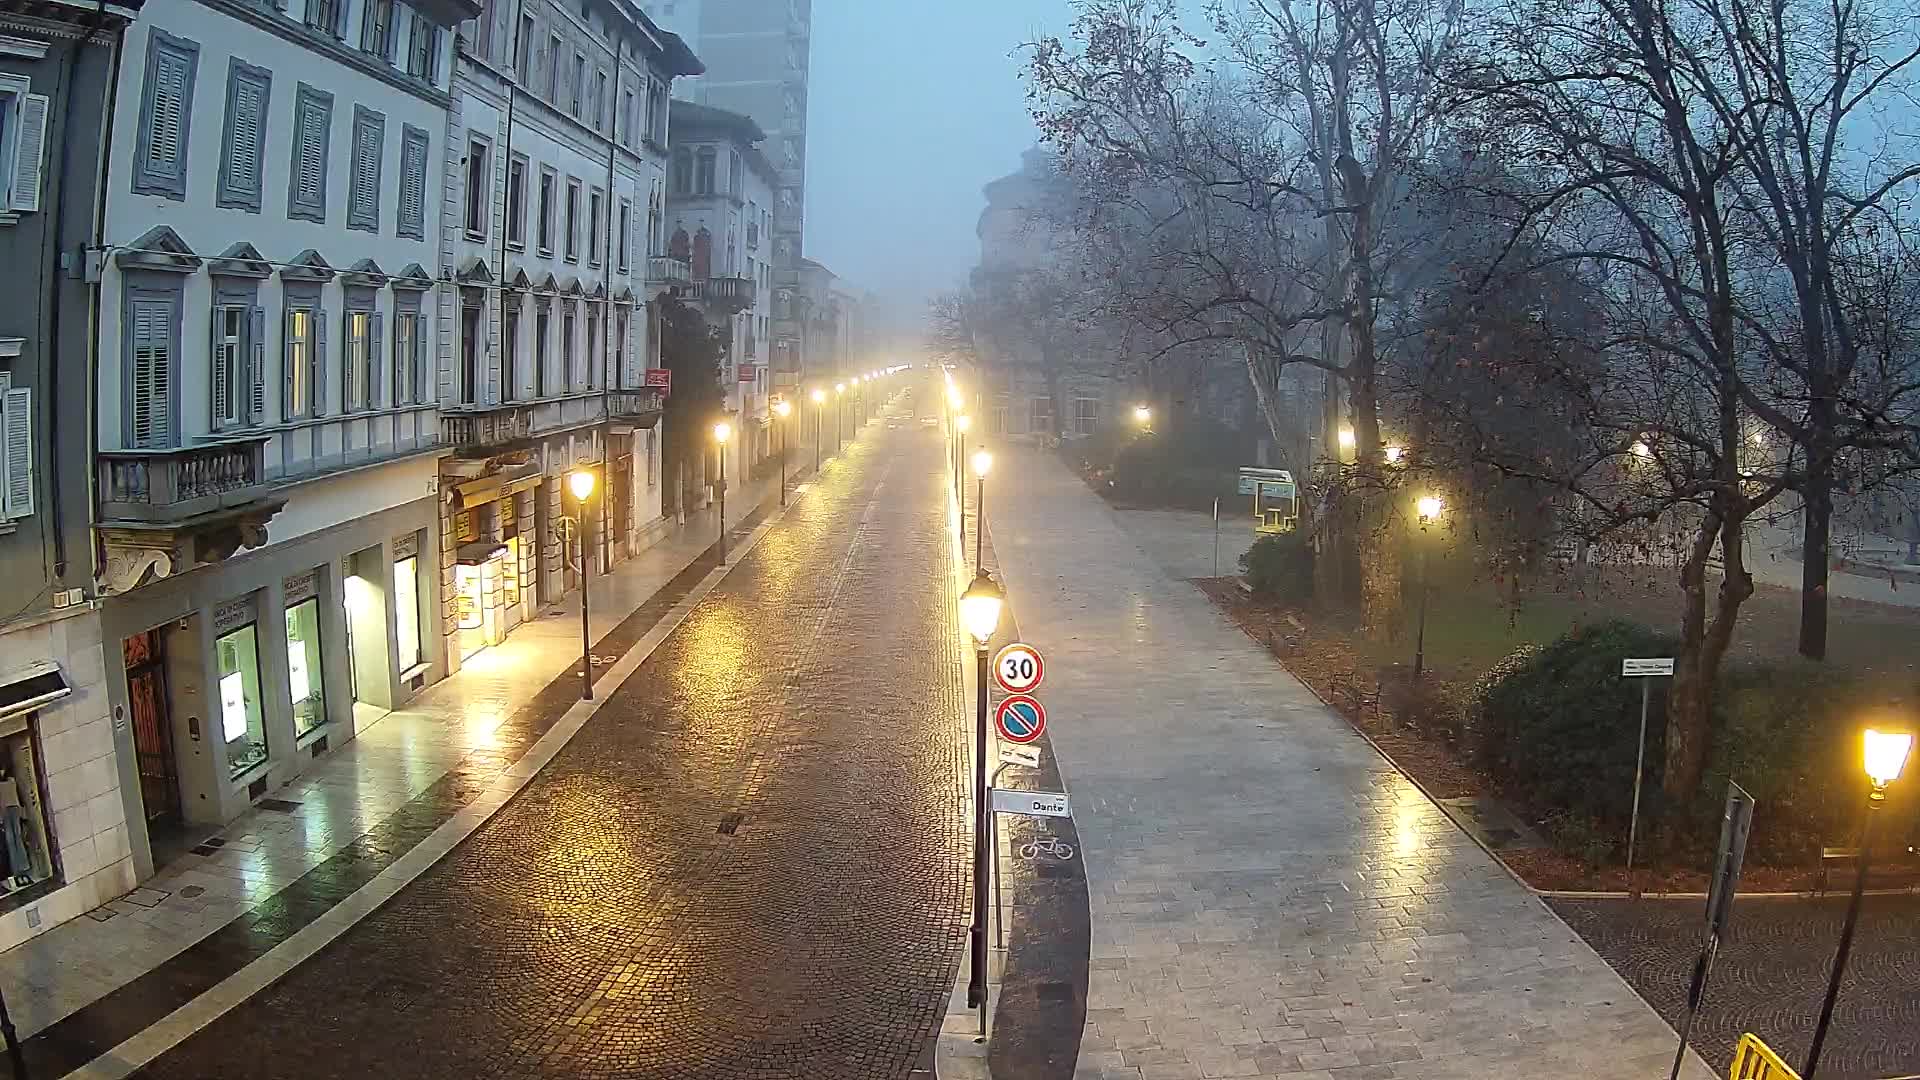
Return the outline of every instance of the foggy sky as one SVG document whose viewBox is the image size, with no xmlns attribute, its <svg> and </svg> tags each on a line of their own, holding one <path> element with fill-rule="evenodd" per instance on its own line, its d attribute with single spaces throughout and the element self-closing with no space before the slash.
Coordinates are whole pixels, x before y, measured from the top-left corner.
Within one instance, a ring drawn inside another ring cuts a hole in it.
<svg viewBox="0 0 1920 1080">
<path fill-rule="evenodd" d="M 1065 0 L 813 0 L 804 252 L 854 286 L 882 293 L 905 320 L 917 327 L 927 298 L 961 282 L 977 260 L 976 226 L 984 183 L 1018 169 L 1020 153 L 1038 140 L 1026 108 L 1016 47 L 1044 32 L 1063 33 L 1069 17 Z"/>
</svg>

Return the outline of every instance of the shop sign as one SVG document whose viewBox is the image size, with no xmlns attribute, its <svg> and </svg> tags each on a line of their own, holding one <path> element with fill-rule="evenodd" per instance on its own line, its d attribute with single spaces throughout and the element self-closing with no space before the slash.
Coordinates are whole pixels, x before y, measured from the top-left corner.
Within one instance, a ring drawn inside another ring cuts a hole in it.
<svg viewBox="0 0 1920 1080">
<path fill-rule="evenodd" d="M 663 396 L 670 393 L 671 373 L 670 369 L 646 369 L 644 383 L 645 389 L 658 390 Z"/>
<path fill-rule="evenodd" d="M 319 567 L 306 572 L 290 576 L 284 579 L 283 586 L 285 603 L 290 606 L 317 595 L 318 589 Z M 299 695 L 295 695 L 295 700 L 299 700 Z"/>
<path fill-rule="evenodd" d="M 397 538 L 393 542 L 394 560 L 398 561 L 417 556 L 420 544 L 420 535 L 417 531 Z"/>
<path fill-rule="evenodd" d="M 221 635 L 253 621 L 255 616 L 255 606 L 253 594 L 225 603 L 215 608 L 212 616 L 213 630 L 216 636 Z"/>
</svg>

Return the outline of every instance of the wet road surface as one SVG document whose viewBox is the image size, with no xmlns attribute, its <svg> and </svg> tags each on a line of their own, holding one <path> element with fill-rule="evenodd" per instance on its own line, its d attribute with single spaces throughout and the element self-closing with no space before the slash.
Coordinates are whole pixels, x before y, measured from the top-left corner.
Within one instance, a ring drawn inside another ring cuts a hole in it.
<svg viewBox="0 0 1920 1080">
<path fill-rule="evenodd" d="M 760 542 L 524 790 L 466 842 L 314 958 L 139 1072 L 148 1078 L 570 1077 L 905 1077 L 922 1058 L 950 986 L 965 925 L 967 849 L 961 686 L 955 652 L 942 445 L 936 432 L 876 424 Z"/>
</svg>

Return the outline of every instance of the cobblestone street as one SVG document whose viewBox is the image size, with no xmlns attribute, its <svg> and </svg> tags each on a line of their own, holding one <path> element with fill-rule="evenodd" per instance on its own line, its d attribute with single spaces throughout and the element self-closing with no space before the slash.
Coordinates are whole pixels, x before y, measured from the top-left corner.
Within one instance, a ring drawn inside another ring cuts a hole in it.
<svg viewBox="0 0 1920 1080">
<path fill-rule="evenodd" d="M 954 652 L 943 456 L 933 432 L 876 424 L 756 546 L 521 793 L 467 841 L 321 953 L 138 1073 L 152 1078 L 356 1078 L 403 1073 L 411 1077 L 905 1077 L 921 1058 L 950 984 L 964 922 L 967 835 L 963 808 L 960 682 Z"/>
</svg>

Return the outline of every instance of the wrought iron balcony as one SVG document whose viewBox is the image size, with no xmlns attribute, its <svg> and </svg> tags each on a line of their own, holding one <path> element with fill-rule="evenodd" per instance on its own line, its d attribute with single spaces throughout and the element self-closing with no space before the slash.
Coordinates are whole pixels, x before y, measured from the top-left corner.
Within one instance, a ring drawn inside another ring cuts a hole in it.
<svg viewBox="0 0 1920 1080">
<path fill-rule="evenodd" d="M 265 434 L 176 448 L 99 451 L 97 457 L 100 521 L 106 525 L 181 525 L 208 515 L 244 509 L 266 501 L 268 491 L 264 463 Z"/>
<path fill-rule="evenodd" d="M 710 277 L 702 284 L 701 299 L 710 307 L 735 312 L 751 309 L 757 302 L 757 283 L 753 278 L 736 276 Z"/>
<path fill-rule="evenodd" d="M 440 416 L 442 443 L 453 448 L 456 454 L 471 456 L 475 453 L 510 447 L 532 436 L 532 407 L 524 404 L 507 404 L 495 406 L 466 407 L 460 410 L 443 410 Z"/>
</svg>

